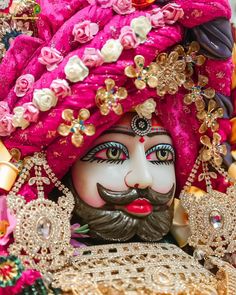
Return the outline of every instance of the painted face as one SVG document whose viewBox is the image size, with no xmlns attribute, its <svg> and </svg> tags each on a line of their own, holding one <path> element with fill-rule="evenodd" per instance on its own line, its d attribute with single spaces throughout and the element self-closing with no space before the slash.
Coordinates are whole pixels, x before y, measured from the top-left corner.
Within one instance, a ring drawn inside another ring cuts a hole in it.
<svg viewBox="0 0 236 295">
<path fill-rule="evenodd" d="M 91 235 L 108 240 L 126 241 L 136 235 L 147 241 L 156 241 L 162 238 L 169 231 L 172 221 L 172 202 L 175 190 L 174 150 L 170 136 L 154 119 L 152 121 L 139 119 L 137 115 L 131 113 L 124 116 L 119 122 L 100 136 L 95 142 L 87 154 L 81 159 L 76 162 L 72 169 L 72 180 L 75 192 L 77 196 L 76 212 L 84 223 L 88 223 Z"/>
</svg>

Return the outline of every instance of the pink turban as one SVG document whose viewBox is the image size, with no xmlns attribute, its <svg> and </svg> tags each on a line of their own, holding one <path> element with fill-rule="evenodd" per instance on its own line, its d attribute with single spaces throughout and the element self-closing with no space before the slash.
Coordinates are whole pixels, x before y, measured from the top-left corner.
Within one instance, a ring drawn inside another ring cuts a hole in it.
<svg viewBox="0 0 236 295">
<path fill-rule="evenodd" d="M 85 154 L 95 139 L 105 130 L 119 120 L 119 116 L 112 112 L 106 116 L 102 116 L 95 103 L 97 89 L 104 86 L 105 79 L 110 78 L 114 80 L 117 86 L 124 86 L 128 91 L 128 96 L 122 103 L 124 112 L 128 112 L 135 106 L 150 98 L 154 98 L 157 103 L 157 110 L 162 123 L 169 131 L 173 139 L 177 155 L 176 170 L 179 189 L 183 186 L 192 168 L 200 147 L 198 128 L 199 124 L 194 106 L 185 106 L 182 99 L 187 90 L 182 87 L 176 95 L 167 95 L 162 99 L 156 95 L 156 91 L 149 88 L 139 90 L 135 88 L 132 80 L 124 75 L 124 70 L 127 65 L 133 64 L 134 56 L 143 55 L 148 66 L 160 52 L 169 52 L 173 46 L 186 41 L 189 34 L 191 39 L 195 38 L 202 44 L 210 44 L 209 35 L 217 42 L 222 38 L 217 21 L 219 17 L 223 23 L 230 18 L 230 8 L 227 0 L 177 0 L 167 5 L 172 5 L 165 15 L 164 23 L 159 26 L 153 26 L 147 36 L 147 40 L 134 48 L 124 50 L 116 62 L 106 63 L 89 68 L 89 75 L 82 81 L 70 83 L 71 92 L 65 97 L 59 99 L 56 105 L 48 111 L 40 112 L 37 121 L 22 131 L 19 127 L 9 136 L 1 138 L 8 149 L 19 148 L 23 156 L 27 156 L 42 150 L 46 152 L 49 165 L 58 177 L 62 178 L 77 158 Z M 11 112 L 16 107 L 33 101 L 33 92 L 37 89 L 49 88 L 53 81 L 57 79 L 66 79 L 65 67 L 71 57 L 76 56 L 82 59 L 86 49 L 91 48 L 101 50 L 108 39 L 119 39 L 122 28 L 129 26 L 133 19 L 153 13 L 158 8 L 162 6 L 157 3 L 142 10 L 127 9 L 117 1 L 94 0 L 89 3 L 85 0 L 40 0 L 42 12 L 37 24 L 39 33 L 38 38 L 22 35 L 17 37 L 0 65 L 0 101 L 7 102 Z M 82 107 L 88 109 L 92 115 L 88 121 L 96 127 L 96 135 L 84 137 L 84 144 L 78 148 L 71 143 L 71 136 L 63 137 L 58 134 L 57 128 L 63 122 L 62 113 L 64 109 L 73 109 L 75 118 Z M 209 77 L 209 87 L 213 87 L 220 96 L 230 96 L 231 75 L 232 69 L 231 59 L 229 55 L 221 59 L 209 58 L 199 72 Z M 17 79 L 22 76 L 29 74 L 33 76 L 32 86 L 24 96 L 17 96 L 15 90 Z M 56 58 L 58 62 L 54 70 L 49 70 L 40 60 L 43 50 L 48 47 L 56 50 Z M 92 25 L 89 39 L 77 43 L 74 32 L 76 25 L 85 21 Z M 230 51 L 230 37 L 221 44 Z M 227 124 L 222 132 L 226 130 L 224 140 L 227 140 L 230 129 Z M 213 24 L 210 33 L 206 24 Z M 177 17 L 180 10 L 183 15 Z M 209 46 L 209 52 L 214 56 Z"/>
</svg>

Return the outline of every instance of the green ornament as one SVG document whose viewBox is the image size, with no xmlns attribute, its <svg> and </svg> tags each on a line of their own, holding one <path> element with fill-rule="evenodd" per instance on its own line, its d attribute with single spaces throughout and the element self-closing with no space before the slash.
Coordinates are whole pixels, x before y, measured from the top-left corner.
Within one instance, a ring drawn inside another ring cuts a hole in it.
<svg viewBox="0 0 236 295">
<path fill-rule="evenodd" d="M 41 8 L 39 4 L 37 4 L 34 8 L 34 12 L 35 14 L 39 14 L 41 12 Z"/>
</svg>

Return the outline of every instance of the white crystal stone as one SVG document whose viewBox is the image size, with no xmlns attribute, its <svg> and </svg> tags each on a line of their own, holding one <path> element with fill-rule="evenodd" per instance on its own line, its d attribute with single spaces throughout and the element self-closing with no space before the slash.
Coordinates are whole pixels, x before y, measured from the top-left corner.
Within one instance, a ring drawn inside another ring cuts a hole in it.
<svg viewBox="0 0 236 295">
<path fill-rule="evenodd" d="M 214 229 L 220 229 L 223 225 L 223 218 L 221 214 L 218 210 L 214 210 L 210 212 L 209 217 L 210 223 Z"/>
<path fill-rule="evenodd" d="M 50 235 L 51 235 L 52 225 L 50 220 L 46 217 L 42 217 L 38 220 L 37 225 L 37 232 L 40 237 L 40 238 L 45 239 L 43 240 L 49 239 Z"/>
</svg>

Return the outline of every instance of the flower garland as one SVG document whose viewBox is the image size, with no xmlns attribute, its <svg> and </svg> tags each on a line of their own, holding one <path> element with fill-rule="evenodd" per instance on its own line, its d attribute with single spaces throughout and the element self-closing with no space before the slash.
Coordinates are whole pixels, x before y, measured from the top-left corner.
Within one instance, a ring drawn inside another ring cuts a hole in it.
<svg viewBox="0 0 236 295">
<path fill-rule="evenodd" d="M 144 16 L 140 16 L 131 20 L 130 26 L 126 26 L 122 28 L 118 39 L 108 39 L 101 49 L 101 50 L 93 48 L 86 48 L 81 59 L 76 55 L 72 56 L 68 61 L 64 69 L 66 79 L 72 83 L 83 81 L 89 74 L 89 68 L 97 67 L 105 63 L 117 62 L 123 50 L 135 48 L 139 45 L 146 42 L 148 33 L 154 28 L 158 28 L 169 24 L 173 24 L 179 19 L 183 17 L 183 11 L 181 7 L 174 3 L 170 3 L 161 8 L 156 8 Z M 8 136 L 18 128 L 25 129 L 32 123 L 37 122 L 40 111 L 45 112 L 56 106 L 59 100 L 71 95 L 71 89 L 68 82 L 64 79 L 57 79 L 51 82 L 50 88 L 35 89 L 33 93 L 33 101 L 13 109 L 13 114 L 11 114 L 8 105 L 5 101 L 0 102 L 0 137 Z M 86 43 L 93 39 L 99 30 L 98 25 L 88 20 L 84 20 L 74 26 L 72 33 L 74 40 L 80 43 Z M 52 47 L 42 47 L 38 61 L 43 65 L 45 65 L 48 71 L 52 71 L 57 68 L 64 58 L 58 50 Z M 102 8 L 113 7 L 113 10 L 119 14 L 127 14 L 135 11 L 130 0 L 124 1 L 114 1 L 96 0 Z M 17 97 L 22 97 L 33 88 L 35 80 L 34 76 L 30 74 L 25 74 L 18 78 L 15 85 L 14 90 Z M 90 4 L 96 4 L 93 0 Z"/>
</svg>

